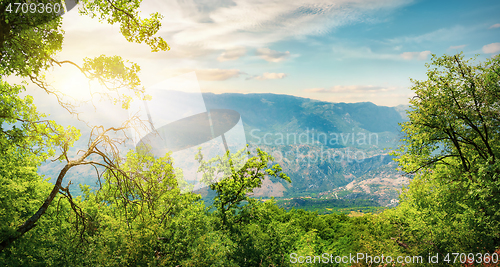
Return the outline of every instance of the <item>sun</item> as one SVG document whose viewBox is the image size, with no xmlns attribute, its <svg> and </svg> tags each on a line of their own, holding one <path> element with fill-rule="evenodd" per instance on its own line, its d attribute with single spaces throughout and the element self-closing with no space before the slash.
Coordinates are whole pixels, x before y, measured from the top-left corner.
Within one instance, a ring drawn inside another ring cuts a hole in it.
<svg viewBox="0 0 500 267">
<path fill-rule="evenodd" d="M 55 85 L 54 83 L 55 88 L 64 94 L 69 96 L 77 100 L 81 100 L 85 101 L 92 98 L 91 92 L 94 92 L 93 87 L 93 83 L 82 73 L 77 70 L 67 70 L 57 74 Z"/>
</svg>

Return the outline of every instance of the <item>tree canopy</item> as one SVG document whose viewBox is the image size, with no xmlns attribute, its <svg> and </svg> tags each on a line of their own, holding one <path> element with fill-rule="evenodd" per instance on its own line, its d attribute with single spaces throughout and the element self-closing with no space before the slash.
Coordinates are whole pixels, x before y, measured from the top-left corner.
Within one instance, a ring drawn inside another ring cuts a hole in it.
<svg viewBox="0 0 500 267">
<path fill-rule="evenodd" d="M 274 199 L 257 199 L 251 194 L 269 178 L 286 185 L 292 181 L 269 153 L 257 148 L 252 155 L 248 149 L 205 160 L 201 151 L 196 157 L 203 179 L 214 195 L 212 206 L 206 206 L 200 195 L 183 189 L 189 187 L 180 170 L 174 168 L 171 153 L 155 158 L 145 146 L 122 154 L 117 145 L 124 140 L 113 138 L 134 125 L 136 118 L 125 121 L 118 127 L 105 128 L 101 125 L 90 125 L 89 145 L 79 153 L 72 153 L 70 149 L 81 136 L 80 130 L 72 126 L 63 127 L 38 110 L 25 88 L 30 84 L 54 97 L 69 114 L 78 116 L 78 111 L 62 92 L 48 83 L 45 75 L 50 68 L 77 68 L 87 79 L 99 82 L 106 90 L 103 96 L 127 109 L 132 98 L 147 99 L 140 78 L 140 66 L 119 56 L 107 55 L 83 59 L 81 65 L 57 57 L 65 37 L 61 25 L 63 17 L 54 13 L 25 13 L 1 12 L 0 20 L 0 264 L 8 266 L 286 266 L 304 263 L 311 266 L 322 265 L 326 261 L 317 262 L 315 255 L 343 256 L 360 253 L 367 255 L 420 256 L 427 260 L 429 255 L 441 255 L 439 265 L 462 265 L 466 262 L 445 262 L 448 253 L 471 253 L 476 264 L 492 262 L 500 249 L 500 55 L 479 62 L 464 59 L 463 54 L 434 56 L 428 65 L 427 80 L 412 80 L 415 96 L 411 99 L 407 122 L 403 123 L 401 145 L 394 153 L 400 169 L 413 179 L 402 192 L 399 206 L 379 213 L 353 217 L 343 214 L 319 215 L 315 212 L 280 208 Z M 158 35 L 163 15 L 154 12 L 147 18 L 140 17 L 140 0 L 80 0 L 79 13 L 109 24 L 117 24 L 125 42 L 143 43 L 154 52 L 169 51 L 169 45 Z M 94 167 L 100 188 L 92 191 L 88 185 L 81 185 L 82 196 L 73 196 L 69 189 L 71 182 L 65 179 L 69 170 L 84 165 Z M 61 161 L 62 165 L 53 184 L 36 172 L 46 160 Z M 367 262 L 354 263 L 332 262 L 336 266 L 373 266 Z M 16 84 L 5 81 L 9 75 L 24 79 L 24 83 Z M 15 1 L 1 1 L 0 9 L 4 10 Z M 55 0 L 39 0 L 40 3 L 55 3 Z"/>
<path fill-rule="evenodd" d="M 407 237 L 430 251 L 443 252 L 460 249 L 473 252 L 484 251 L 493 251 L 500 245 L 500 119 L 500 56 L 495 56 L 475 65 L 473 59 L 465 60 L 461 54 L 451 56 L 433 57 L 432 65 L 428 65 L 427 81 L 414 81 L 413 89 L 416 95 L 410 102 L 411 106 L 408 112 L 409 121 L 402 124 L 403 143 L 396 153 L 399 164 L 402 170 L 413 175 L 413 180 L 408 189 L 402 194 L 402 202 L 399 209 L 419 232 L 421 238 Z"/>
<path fill-rule="evenodd" d="M 1 238 L 0 250 L 4 249 L 12 242 L 34 227 L 36 223 L 46 211 L 59 192 L 70 192 L 62 186 L 63 179 L 70 168 L 83 164 L 100 165 L 111 171 L 119 171 L 119 164 L 117 153 L 113 149 L 113 140 L 108 137 L 109 133 L 121 131 L 130 126 L 130 122 L 124 122 L 123 127 L 105 129 L 99 125 L 92 125 L 93 131 L 88 149 L 81 155 L 72 160 L 73 155 L 68 155 L 68 149 L 80 137 L 79 130 L 70 126 L 66 130 L 54 121 L 42 119 L 46 116 L 36 110 L 31 96 L 21 97 L 20 93 L 25 90 L 24 85 L 10 85 L 3 78 L 12 75 L 25 79 L 56 98 L 59 104 L 71 114 L 77 114 L 73 104 L 57 88 L 53 88 L 46 81 L 45 72 L 54 65 L 61 66 L 67 64 L 77 68 L 90 80 L 97 80 L 111 92 L 115 91 L 119 88 L 127 88 L 140 97 L 143 91 L 137 74 L 140 70 L 139 66 L 133 63 L 129 64 L 119 56 L 100 56 L 92 59 L 85 58 L 82 67 L 68 60 L 56 60 L 54 55 L 61 50 L 64 33 L 61 27 L 62 17 L 54 12 L 24 12 L 7 11 L 8 6 L 16 1 L 2 1 L 0 8 L 6 11 L 0 14 L 1 31 L 0 36 L 0 74 L 2 78 L 0 83 L 2 95 L 1 119 L 2 129 L 0 138 L 4 156 L 13 156 L 7 151 L 17 153 L 24 164 L 20 164 L 19 168 L 36 168 L 42 161 L 54 156 L 67 162 L 61 170 L 52 190 L 43 196 L 45 200 L 34 214 L 26 213 L 22 216 L 4 217 L 8 229 Z M 110 23 L 121 23 L 123 34 L 126 40 L 149 45 L 153 51 L 164 51 L 170 49 L 161 37 L 153 36 L 159 31 L 161 15 L 157 13 L 151 15 L 150 19 L 141 19 L 137 10 L 141 1 L 84 1 L 81 7 L 81 14 L 100 17 Z M 121 103 L 126 109 L 131 98 L 126 94 L 116 96 L 109 93 L 107 97 Z M 99 155 L 104 163 L 89 160 L 90 155 Z M 27 183 L 19 183 L 15 186 L 21 186 L 21 192 L 27 190 Z M 23 179 L 34 180 L 29 176 L 15 176 Z M 26 199 L 31 203 L 37 203 L 36 199 Z M 56 1 L 47 0 L 42 3 L 55 3 Z M 56 156 L 56 149 L 62 152 Z M 9 171 L 16 173 L 16 168 Z M 24 221 L 19 227 L 19 220 Z M 21 2 L 29 4 L 28 0 Z"/>
</svg>

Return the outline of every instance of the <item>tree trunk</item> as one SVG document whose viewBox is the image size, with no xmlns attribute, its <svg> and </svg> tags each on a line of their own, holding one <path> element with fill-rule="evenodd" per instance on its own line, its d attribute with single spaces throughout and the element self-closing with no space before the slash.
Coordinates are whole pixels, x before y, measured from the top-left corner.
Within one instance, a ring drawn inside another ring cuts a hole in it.
<svg viewBox="0 0 500 267">
<path fill-rule="evenodd" d="M 19 227 L 16 234 L 6 238 L 0 244 L 0 253 L 6 248 L 14 241 L 33 228 L 36 224 L 36 223 L 40 218 L 46 211 L 53 200 L 59 191 L 63 179 L 69 169 L 75 165 L 74 162 L 68 162 L 60 172 L 57 180 L 50 194 L 42 205 L 36 213 L 26 220 L 24 224 Z"/>
</svg>

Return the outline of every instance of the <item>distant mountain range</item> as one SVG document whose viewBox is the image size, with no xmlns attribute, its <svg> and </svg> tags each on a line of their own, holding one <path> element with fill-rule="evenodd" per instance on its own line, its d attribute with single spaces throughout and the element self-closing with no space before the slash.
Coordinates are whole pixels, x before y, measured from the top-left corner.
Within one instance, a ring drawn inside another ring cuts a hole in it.
<svg viewBox="0 0 500 267">
<path fill-rule="evenodd" d="M 291 178 L 292 184 L 275 181 L 266 180 L 262 188 L 254 192 L 255 196 L 267 197 L 271 196 L 283 197 L 327 195 L 348 198 L 361 194 L 365 198 L 375 200 L 384 205 L 397 197 L 397 190 L 401 187 L 401 183 L 395 182 L 393 186 L 388 180 L 400 181 L 401 175 L 397 173 L 391 156 L 387 155 L 388 151 L 396 147 L 400 136 L 400 128 L 398 124 L 406 120 L 405 110 L 407 106 L 388 107 L 376 105 L 370 102 L 352 103 L 334 103 L 314 100 L 287 95 L 271 94 L 242 94 L 230 93 L 222 94 L 204 93 L 203 96 L 207 109 L 232 109 L 239 113 L 243 122 L 247 142 L 254 148 L 258 147 L 273 155 Z M 95 184 L 96 177 L 90 168 L 81 168 L 68 173 L 68 178 L 77 183 Z M 58 171 L 58 166 L 53 164 L 42 165 L 40 172 L 54 178 Z M 366 180 L 385 181 L 383 186 L 368 186 Z M 376 190 L 366 190 L 366 188 L 379 188 Z"/>
<path fill-rule="evenodd" d="M 203 96 L 208 109 L 218 109 L 223 108 L 236 110 L 240 113 L 245 127 L 247 141 L 254 147 L 259 147 L 273 155 L 291 178 L 292 184 L 275 181 L 266 181 L 261 189 L 255 191 L 255 196 L 268 197 L 268 196 L 285 197 L 329 195 L 338 197 L 340 188 L 344 197 L 361 197 L 375 200 L 385 206 L 398 197 L 400 187 L 407 182 L 396 170 L 396 165 L 387 153 L 396 147 L 401 134 L 399 123 L 406 120 L 405 110 L 409 107 L 402 105 L 395 107 L 378 106 L 370 102 L 354 103 L 334 103 L 303 98 L 288 95 L 268 94 L 221 94 L 205 93 Z M 348 154 L 355 155 L 351 158 Z"/>
<path fill-rule="evenodd" d="M 320 132 L 350 132 L 353 128 L 365 130 L 369 132 L 399 132 L 398 123 L 403 121 L 405 106 L 390 107 L 378 106 L 370 102 L 350 103 L 332 103 L 287 95 L 271 94 L 242 94 L 230 93 L 222 94 L 204 93 L 203 97 L 208 109 L 228 108 L 238 111 L 241 115 L 245 126 L 267 130 L 298 130 L 315 129 Z"/>
</svg>

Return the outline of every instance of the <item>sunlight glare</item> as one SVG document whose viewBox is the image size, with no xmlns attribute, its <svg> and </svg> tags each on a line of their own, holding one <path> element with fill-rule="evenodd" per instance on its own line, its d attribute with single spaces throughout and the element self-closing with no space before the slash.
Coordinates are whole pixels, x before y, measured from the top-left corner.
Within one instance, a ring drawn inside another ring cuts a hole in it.
<svg viewBox="0 0 500 267">
<path fill-rule="evenodd" d="M 61 92 L 68 95 L 77 100 L 83 100 L 83 101 L 91 99 L 90 89 L 91 91 L 91 82 L 89 85 L 89 80 L 80 72 L 76 71 L 76 72 L 66 75 L 60 80 L 60 88 Z"/>
</svg>

